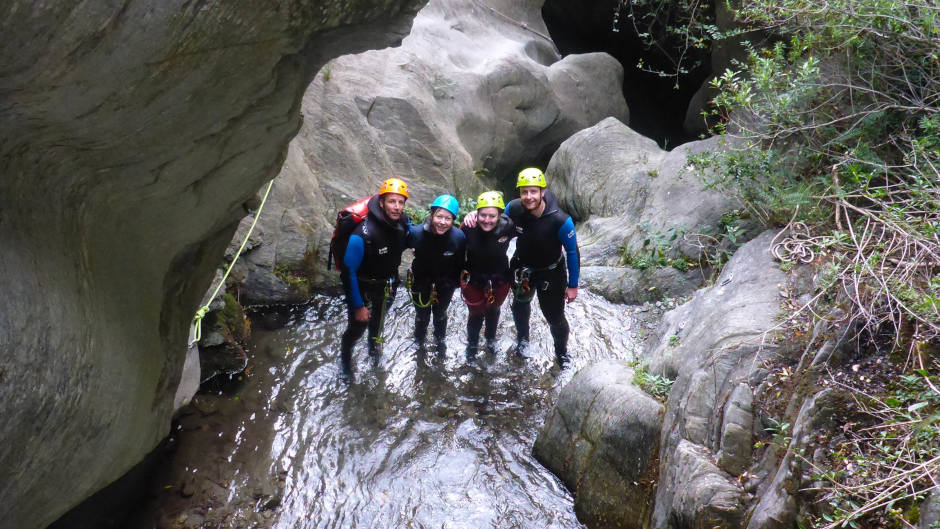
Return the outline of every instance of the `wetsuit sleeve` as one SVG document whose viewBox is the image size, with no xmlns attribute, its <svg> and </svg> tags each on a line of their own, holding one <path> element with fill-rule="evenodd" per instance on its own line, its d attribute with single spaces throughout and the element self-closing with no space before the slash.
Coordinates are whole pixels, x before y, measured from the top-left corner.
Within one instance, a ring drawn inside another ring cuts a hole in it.
<svg viewBox="0 0 940 529">
<path fill-rule="evenodd" d="M 467 239 L 465 233 L 460 230 L 455 230 L 457 264 L 457 270 L 464 270 L 466 262 L 466 247 Z"/>
<path fill-rule="evenodd" d="M 361 308 L 364 304 L 358 282 L 357 273 L 358 269 L 361 265 L 364 253 L 364 240 L 358 235 L 351 235 L 346 250 L 344 257 L 343 262 L 349 272 L 349 283 L 350 285 L 349 300 L 353 308 Z"/>
<path fill-rule="evenodd" d="M 405 244 L 405 248 L 416 248 L 418 242 L 420 237 L 420 233 L 423 227 L 419 225 L 409 225 L 409 231 L 406 237 Z"/>
<path fill-rule="evenodd" d="M 577 288 L 578 284 L 580 268 L 578 245 L 573 222 L 570 216 L 562 225 L 558 232 L 558 236 L 566 254 L 568 274 L 568 288 Z"/>
</svg>

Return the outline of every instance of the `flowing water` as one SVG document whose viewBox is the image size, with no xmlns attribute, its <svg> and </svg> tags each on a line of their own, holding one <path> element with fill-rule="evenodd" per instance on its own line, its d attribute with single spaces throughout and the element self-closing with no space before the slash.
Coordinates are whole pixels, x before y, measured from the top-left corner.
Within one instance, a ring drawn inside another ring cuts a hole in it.
<svg viewBox="0 0 940 529">
<path fill-rule="evenodd" d="M 134 526 L 141 528 L 487 528 L 582 528 L 574 514 L 572 494 L 532 457 L 532 445 L 561 388 L 579 368 L 602 357 L 629 361 L 648 329 L 631 307 L 611 304 L 583 289 L 577 301 L 569 305 L 571 364 L 559 373 L 554 361 L 548 328 L 533 301 L 531 357 L 523 361 L 513 356 L 514 330 L 506 301 L 498 331 L 499 351 L 495 356 L 481 353 L 469 364 L 464 354 L 466 309 L 458 294 L 451 305 L 446 354 L 418 351 L 412 339 L 414 313 L 405 291 L 401 291 L 387 317 L 384 352 L 377 361 L 368 356 L 362 340 L 354 353 L 355 377 L 351 382 L 339 378 L 338 342 L 345 325 L 345 310 L 340 298 L 319 297 L 285 327 L 274 331 L 254 330 L 249 372 L 235 392 L 199 395 L 180 418 L 169 454 L 148 506 Z"/>
</svg>

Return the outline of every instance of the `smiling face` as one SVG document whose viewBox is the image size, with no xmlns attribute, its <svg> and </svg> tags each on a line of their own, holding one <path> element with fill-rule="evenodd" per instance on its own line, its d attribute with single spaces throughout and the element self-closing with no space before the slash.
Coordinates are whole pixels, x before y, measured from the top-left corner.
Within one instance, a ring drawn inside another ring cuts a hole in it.
<svg viewBox="0 0 940 529">
<path fill-rule="evenodd" d="M 430 225 L 432 232 L 437 235 L 442 235 L 448 231 L 453 226 L 454 218 L 450 212 L 442 208 L 433 208 L 430 218 Z"/>
<path fill-rule="evenodd" d="M 405 196 L 395 193 L 386 193 L 380 197 L 380 205 L 386 216 L 393 222 L 397 222 L 401 217 L 403 213 L 406 200 Z"/>
<path fill-rule="evenodd" d="M 524 186 L 519 188 L 520 199 L 523 207 L 527 210 L 531 211 L 538 208 L 542 201 L 544 191 L 541 187 L 535 186 Z"/>
<path fill-rule="evenodd" d="M 500 214 L 500 210 L 495 207 L 486 207 L 478 210 L 478 224 L 483 231 L 488 232 L 493 230 L 496 226 L 499 220 Z"/>
</svg>

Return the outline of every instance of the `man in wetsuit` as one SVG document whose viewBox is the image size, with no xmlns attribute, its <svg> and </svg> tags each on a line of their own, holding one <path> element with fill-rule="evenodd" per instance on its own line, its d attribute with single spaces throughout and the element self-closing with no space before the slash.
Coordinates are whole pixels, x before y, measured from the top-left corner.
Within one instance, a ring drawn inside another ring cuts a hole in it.
<svg viewBox="0 0 940 529">
<path fill-rule="evenodd" d="M 567 345 L 569 328 L 564 312 L 565 303 L 574 301 L 578 295 L 579 253 L 573 222 L 569 215 L 560 209 L 556 197 L 546 189 L 545 173 L 536 168 L 526 168 L 519 173 L 516 184 L 520 197 L 511 201 L 506 208 L 506 213 L 515 225 L 518 236 L 515 252 L 510 265 L 512 270 L 514 299 L 511 308 L 517 331 L 517 354 L 522 357 L 526 355 L 529 338 L 529 323 L 532 297 L 537 294 L 541 310 L 549 325 L 553 339 L 556 359 L 562 369 L 568 361 Z"/>
<path fill-rule="evenodd" d="M 450 195 L 441 195 L 430 205 L 430 214 L 425 222 L 417 226 L 412 226 L 409 246 L 414 248 L 414 257 L 410 273 L 410 290 L 415 309 L 415 340 L 419 347 L 423 347 L 429 323 L 433 314 L 435 346 L 439 355 L 446 353 L 447 310 L 459 280 L 459 276 L 464 264 L 466 238 L 461 230 L 453 226 L 459 211 L 458 199 Z"/>
<path fill-rule="evenodd" d="M 341 340 L 341 353 L 342 371 L 345 376 L 351 375 L 352 350 L 356 342 L 368 328 L 369 354 L 377 359 L 380 352 L 385 315 L 393 300 L 400 281 L 398 273 L 402 252 L 406 247 L 410 223 L 404 212 L 405 203 L 408 198 L 407 183 L 397 178 L 390 178 L 383 183 L 378 194 L 369 199 L 367 218 L 358 224 L 350 236 L 341 267 L 341 278 L 346 296 L 348 323 Z"/>
</svg>

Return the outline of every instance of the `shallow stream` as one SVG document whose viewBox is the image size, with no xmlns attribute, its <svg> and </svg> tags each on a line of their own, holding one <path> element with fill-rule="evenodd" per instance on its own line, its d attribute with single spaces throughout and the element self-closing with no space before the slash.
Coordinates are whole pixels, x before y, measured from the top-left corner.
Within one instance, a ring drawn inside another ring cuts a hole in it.
<svg viewBox="0 0 940 529">
<path fill-rule="evenodd" d="M 514 329 L 506 300 L 498 331 L 499 351 L 495 356 L 481 353 L 469 364 L 464 356 L 466 309 L 458 294 L 451 305 L 446 354 L 418 352 L 412 338 L 414 314 L 406 293 L 401 290 L 387 318 L 384 352 L 376 362 L 367 355 L 362 341 L 354 352 L 355 378 L 351 383 L 339 378 L 338 343 L 346 321 L 340 298 L 319 297 L 282 328 L 270 332 L 255 328 L 249 353 L 249 371 L 234 391 L 198 395 L 182 414 L 147 508 L 139 516 L 134 528 L 472 528 L 579 528 L 570 492 L 532 457 L 532 442 L 561 389 L 579 368 L 602 357 L 630 361 L 650 326 L 636 308 L 611 304 L 583 289 L 577 301 L 569 305 L 571 365 L 559 373 L 554 363 L 550 334 L 537 307 L 533 307 L 531 356 L 525 361 L 513 356 Z"/>
</svg>

